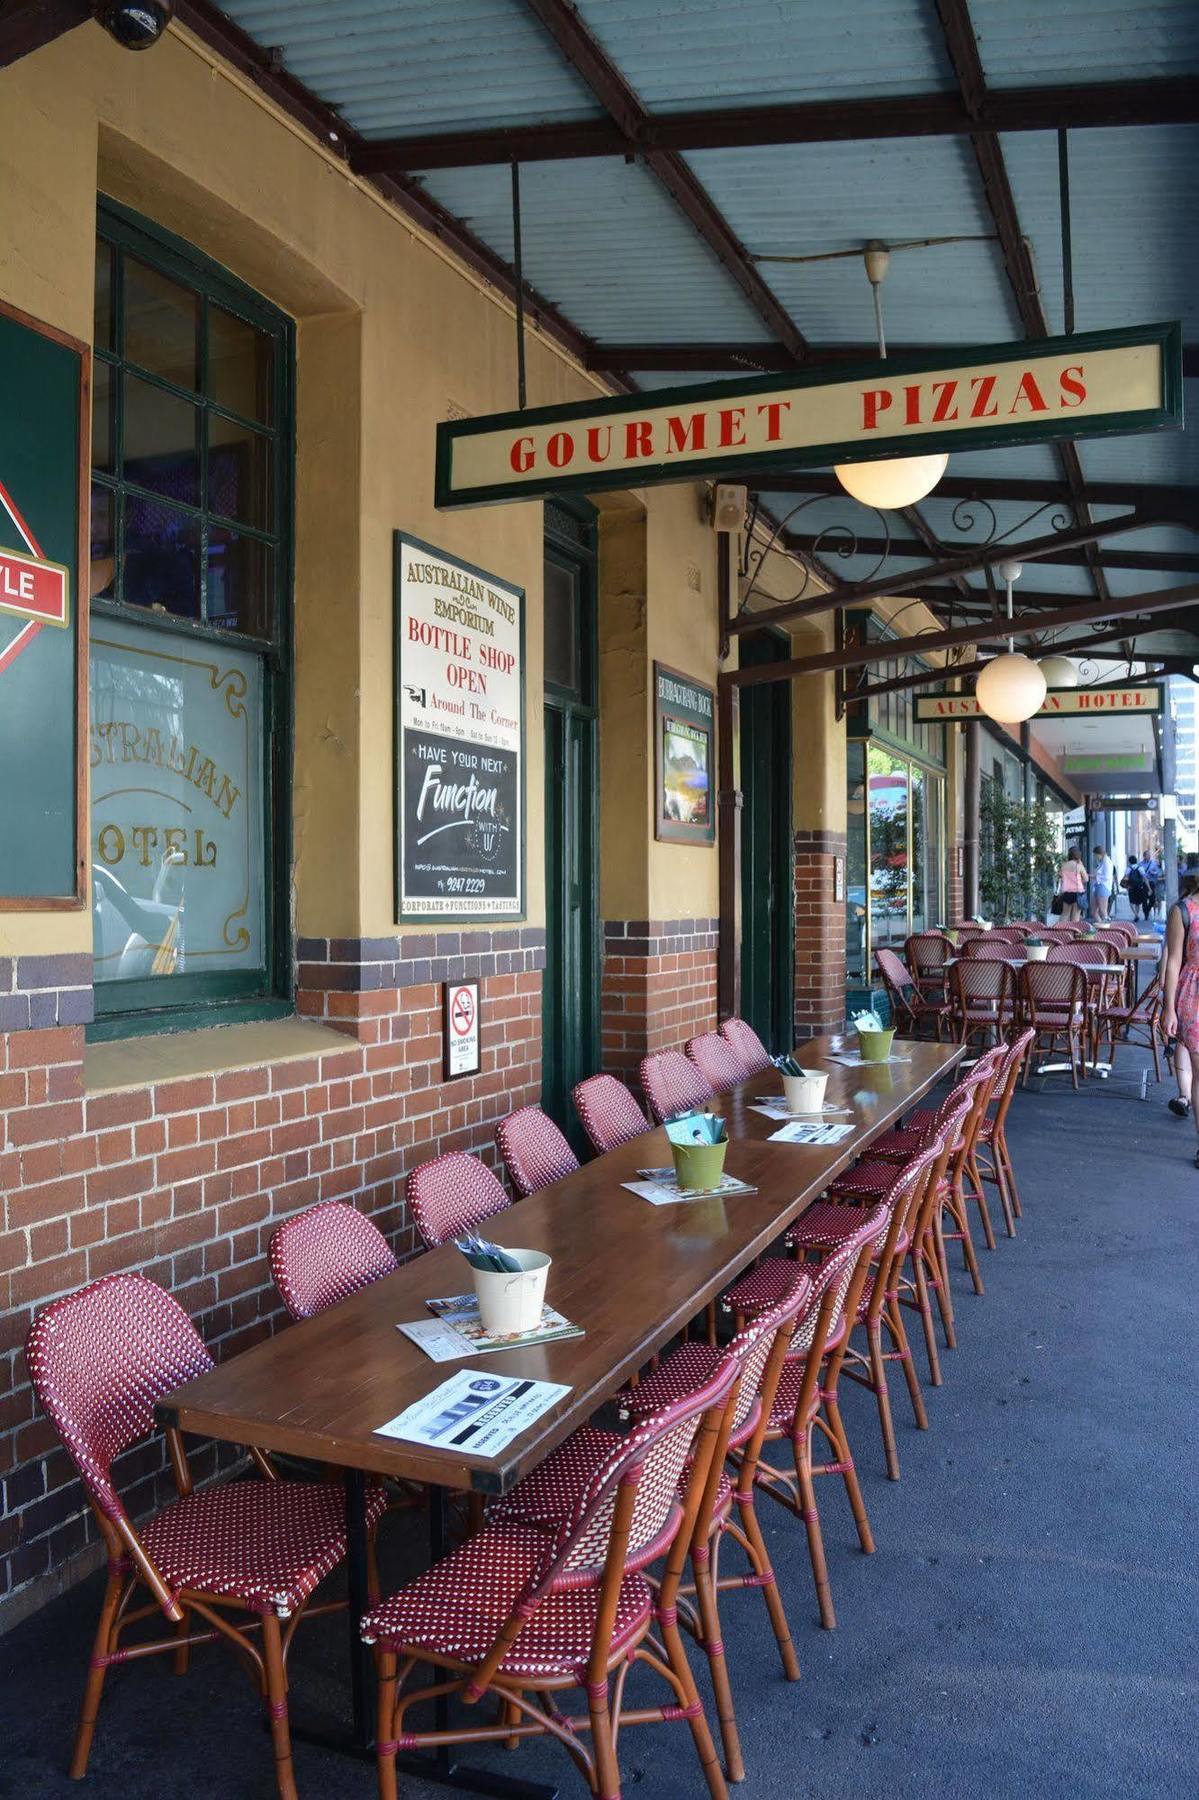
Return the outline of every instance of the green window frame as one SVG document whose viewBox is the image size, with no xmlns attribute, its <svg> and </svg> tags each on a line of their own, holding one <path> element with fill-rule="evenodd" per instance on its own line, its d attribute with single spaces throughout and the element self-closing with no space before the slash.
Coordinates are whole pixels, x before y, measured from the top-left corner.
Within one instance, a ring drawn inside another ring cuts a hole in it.
<svg viewBox="0 0 1199 1800">
<path fill-rule="evenodd" d="M 92 495 L 93 636 L 112 620 L 162 638 L 162 654 L 172 655 L 180 643 L 237 651 L 257 662 L 261 672 L 261 822 L 261 949 L 253 968 L 165 973 L 96 982 L 92 1040 L 282 1016 L 292 1013 L 292 951 L 289 922 L 291 842 L 293 524 L 295 331 L 293 321 L 227 270 L 172 234 L 102 196 L 98 205 Z M 132 576 L 127 552 L 134 519 L 146 516 L 155 507 L 184 532 L 194 577 L 189 575 L 185 614 L 155 601 L 144 563 Z M 170 362 L 188 333 L 165 309 L 161 357 L 155 355 L 143 318 L 129 334 L 126 300 L 131 280 L 143 290 L 162 278 L 194 298 L 194 358 L 190 382 Z M 134 403 L 155 420 L 140 436 L 151 444 L 160 421 L 194 420 L 192 447 L 161 454 L 125 455 Z M 230 363 L 213 349 L 224 333 L 224 342 L 252 346 L 252 380 L 230 397 Z M 231 442 L 241 447 L 223 458 L 238 465 L 238 477 L 230 479 L 211 450 Z M 158 478 L 173 457 L 187 472 L 168 493 Z M 240 592 L 242 610 L 228 609 Z"/>
</svg>

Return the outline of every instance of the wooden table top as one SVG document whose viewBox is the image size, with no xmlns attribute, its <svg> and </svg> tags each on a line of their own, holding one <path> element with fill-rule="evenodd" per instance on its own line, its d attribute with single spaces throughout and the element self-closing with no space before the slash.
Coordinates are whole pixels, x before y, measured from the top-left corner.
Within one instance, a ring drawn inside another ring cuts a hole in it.
<svg viewBox="0 0 1199 1800">
<path fill-rule="evenodd" d="M 546 1298 L 587 1334 L 583 1338 L 437 1365 L 397 1330 L 397 1324 L 428 1317 L 425 1300 L 469 1288 L 465 1262 L 450 1244 L 429 1252 L 309 1321 L 291 1325 L 165 1398 L 159 1417 L 197 1434 L 452 1488 L 504 1492 L 582 1422 L 769 1245 L 858 1155 L 962 1058 L 962 1045 L 896 1040 L 893 1052 L 911 1060 L 869 1068 L 828 1063 L 828 1041 L 821 1039 L 796 1052 L 804 1066 L 829 1068 L 826 1103 L 852 1107 L 854 1131 L 834 1147 L 767 1143 L 778 1124 L 750 1110 L 753 1099 L 782 1094 L 778 1077 L 770 1070 L 713 1103 L 730 1123 L 726 1171 L 758 1185 L 753 1195 L 656 1207 L 621 1187 L 641 1167 L 670 1163 L 664 1132 L 650 1131 L 498 1215 L 488 1228 L 506 1246 L 541 1249 L 553 1257 Z M 571 1392 L 494 1460 L 375 1436 L 378 1428 L 465 1366 L 571 1385 Z"/>
</svg>

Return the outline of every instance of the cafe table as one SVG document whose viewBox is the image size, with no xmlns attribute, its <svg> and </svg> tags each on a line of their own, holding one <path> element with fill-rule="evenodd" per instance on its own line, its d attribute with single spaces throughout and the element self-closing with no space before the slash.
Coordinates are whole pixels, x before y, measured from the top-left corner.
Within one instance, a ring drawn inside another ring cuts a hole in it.
<svg viewBox="0 0 1199 1800">
<path fill-rule="evenodd" d="M 489 1220 L 488 1231 L 510 1248 L 535 1248 L 552 1256 L 547 1300 L 586 1334 L 580 1338 L 449 1363 L 433 1363 L 397 1327 L 428 1316 L 426 1301 L 468 1287 L 467 1265 L 451 1244 L 430 1251 L 309 1320 L 292 1325 L 164 1397 L 158 1417 L 189 1433 L 320 1462 L 343 1469 L 346 1495 L 353 1721 L 350 1735 L 294 1731 L 360 1754 L 372 1752 L 371 1655 L 357 1628 L 366 1607 L 365 1477 L 390 1476 L 429 1486 L 430 1550 L 434 1560 L 446 1549 L 446 1497 L 451 1493 L 502 1494 L 533 1468 L 743 1272 L 856 1158 L 960 1061 L 962 1045 L 895 1039 L 889 1064 L 848 1067 L 829 1059 L 834 1044 L 818 1038 L 795 1052 L 805 1067 L 828 1068 L 826 1107 L 848 1109 L 826 1120 L 853 1126 L 837 1144 L 809 1145 L 769 1142 L 781 1123 L 754 1110 L 755 1101 L 782 1097 L 779 1076 L 770 1069 L 712 1102 L 730 1128 L 726 1171 L 755 1187 L 756 1192 L 657 1207 L 623 1187 L 640 1169 L 671 1162 L 666 1134 L 652 1129 Z M 492 1460 L 378 1436 L 378 1429 L 466 1365 L 568 1386 L 569 1393 Z M 453 1771 L 446 1751 L 408 1760 L 426 1778 L 483 1793 L 545 1795 L 549 1790 L 483 1770 Z"/>
</svg>

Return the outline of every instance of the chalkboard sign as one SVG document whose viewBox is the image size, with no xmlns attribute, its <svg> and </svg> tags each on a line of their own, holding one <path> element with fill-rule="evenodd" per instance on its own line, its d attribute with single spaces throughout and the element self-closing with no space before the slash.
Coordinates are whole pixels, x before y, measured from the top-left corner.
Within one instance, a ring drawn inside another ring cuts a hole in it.
<svg viewBox="0 0 1199 1800">
<path fill-rule="evenodd" d="M 525 911 L 524 805 L 524 592 L 400 532 L 395 537 L 396 912 L 398 922 L 420 919 L 518 919 Z"/>
<path fill-rule="evenodd" d="M 80 573 L 88 568 L 81 423 L 88 418 L 89 347 L 0 302 L 0 638 L 0 911 L 72 909 L 84 905 L 86 886 L 82 729 L 86 699 L 87 594 L 80 595 Z"/>
</svg>

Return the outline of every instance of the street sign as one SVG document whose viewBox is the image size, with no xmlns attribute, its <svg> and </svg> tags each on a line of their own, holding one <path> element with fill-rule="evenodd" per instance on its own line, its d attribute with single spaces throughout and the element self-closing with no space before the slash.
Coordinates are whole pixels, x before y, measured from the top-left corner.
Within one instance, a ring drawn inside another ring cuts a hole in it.
<svg viewBox="0 0 1199 1800">
<path fill-rule="evenodd" d="M 1181 329 L 1170 323 L 1042 340 L 926 351 L 854 364 L 641 392 L 604 399 L 439 423 L 434 501 L 439 508 L 517 499 L 570 489 L 593 491 L 690 480 L 735 469 L 798 468 L 952 450 L 967 450 L 1182 427 Z"/>
<path fill-rule="evenodd" d="M 1065 716 L 1160 714 L 1162 707 L 1162 690 L 1159 684 L 1146 683 L 1119 687 L 1062 689 L 1050 691 L 1034 718 L 1049 718 Z M 917 722 L 964 723 L 986 716 L 973 694 L 936 693 L 916 696 L 915 717 Z"/>
</svg>

